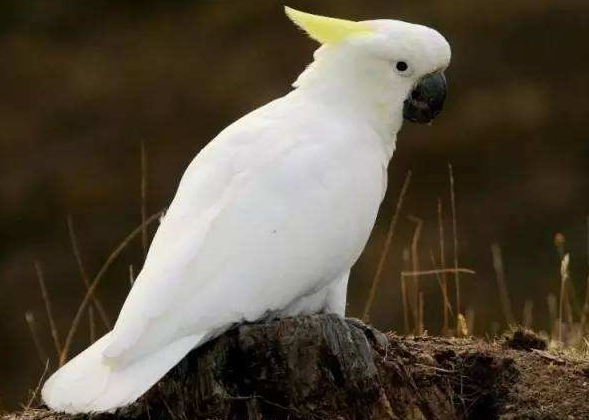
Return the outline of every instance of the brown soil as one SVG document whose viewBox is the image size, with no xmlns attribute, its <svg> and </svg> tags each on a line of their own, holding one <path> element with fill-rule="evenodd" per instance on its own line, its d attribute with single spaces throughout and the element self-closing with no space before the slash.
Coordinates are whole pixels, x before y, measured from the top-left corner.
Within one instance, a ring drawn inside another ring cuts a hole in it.
<svg viewBox="0 0 589 420">
<path fill-rule="evenodd" d="M 546 351 L 546 341 L 529 331 L 518 330 L 493 343 L 472 339 L 453 339 L 423 336 L 409 337 L 383 334 L 355 320 L 328 316 L 314 316 L 281 320 L 267 324 L 241 326 L 192 353 L 138 402 L 114 414 L 93 415 L 94 419 L 283 419 L 376 420 L 380 419 L 461 420 L 589 420 L 589 363 L 587 359 L 564 352 Z M 67 416 L 39 408 L 3 416 L 5 420 L 48 420 L 85 419 L 89 416 Z"/>
</svg>

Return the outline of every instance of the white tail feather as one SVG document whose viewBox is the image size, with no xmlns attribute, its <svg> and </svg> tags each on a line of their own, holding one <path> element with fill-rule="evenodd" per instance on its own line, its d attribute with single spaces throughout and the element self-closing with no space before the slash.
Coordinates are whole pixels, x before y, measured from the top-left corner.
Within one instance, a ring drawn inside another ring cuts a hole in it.
<svg viewBox="0 0 589 420">
<path fill-rule="evenodd" d="M 104 363 L 103 352 L 108 344 L 110 333 L 104 336 L 61 368 L 50 377 L 45 384 L 42 391 L 42 397 L 44 401 L 51 409 L 72 414 L 96 412 L 111 412 L 120 407 L 126 406 L 139 398 L 173 367 L 193 348 L 201 342 L 203 335 L 193 335 L 182 338 L 143 358 L 123 367 L 110 366 Z"/>
</svg>

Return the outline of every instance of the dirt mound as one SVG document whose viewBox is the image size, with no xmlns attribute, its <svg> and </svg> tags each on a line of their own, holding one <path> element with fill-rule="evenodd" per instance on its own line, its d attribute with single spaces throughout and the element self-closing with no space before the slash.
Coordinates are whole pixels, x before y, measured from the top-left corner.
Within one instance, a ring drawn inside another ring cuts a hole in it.
<svg viewBox="0 0 589 420">
<path fill-rule="evenodd" d="M 548 346 L 548 340 L 536 333 L 528 329 L 518 328 L 505 335 L 503 345 L 509 348 L 519 350 L 546 350 Z"/>
</svg>

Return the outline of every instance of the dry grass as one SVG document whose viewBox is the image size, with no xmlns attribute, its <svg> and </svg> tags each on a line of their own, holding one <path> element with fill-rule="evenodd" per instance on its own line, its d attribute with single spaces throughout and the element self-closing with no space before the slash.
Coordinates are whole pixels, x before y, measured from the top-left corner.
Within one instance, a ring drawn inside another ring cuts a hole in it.
<svg viewBox="0 0 589 420">
<path fill-rule="evenodd" d="M 69 237 L 73 252 L 77 265 L 80 277 L 84 283 L 87 291 L 90 287 L 90 280 L 82 260 L 77 238 L 72 217 L 68 216 L 67 220 Z M 101 319 L 104 326 L 109 331 L 112 327 L 110 320 L 101 302 L 96 293 L 92 294 L 93 303 Z M 92 309 L 89 306 L 89 311 Z"/>
<path fill-rule="evenodd" d="M 502 258 L 500 245 L 496 244 L 492 245 L 493 266 L 495 271 L 498 289 L 499 291 L 501 304 L 506 323 L 512 326 L 515 322 L 511 303 L 506 283 Z"/>
<path fill-rule="evenodd" d="M 148 236 L 147 225 L 146 221 L 148 216 L 147 215 L 147 199 L 148 177 L 148 164 L 146 147 L 144 141 L 141 142 L 141 217 L 142 225 L 141 240 L 144 259 L 147 255 L 148 247 Z"/>
<path fill-rule="evenodd" d="M 527 329 L 531 329 L 533 324 L 533 311 L 534 305 L 533 301 L 529 300 L 526 300 L 524 304 L 522 319 L 522 326 Z"/>
<path fill-rule="evenodd" d="M 450 268 L 446 269 L 438 269 L 419 271 L 402 271 L 400 276 L 407 277 L 413 277 L 434 275 L 443 274 L 452 274 L 457 272 L 467 274 L 476 274 L 476 272 L 470 269 L 464 268 L 458 268 L 456 269 Z M 451 311 L 451 305 L 450 308 Z"/>
<path fill-rule="evenodd" d="M 421 269 L 419 242 L 423 232 L 425 220 L 411 214 L 408 218 L 413 224 L 413 235 L 410 243 L 403 246 L 402 251 L 403 268 L 400 277 L 400 287 L 403 310 L 403 330 L 407 333 L 421 333 L 427 329 L 423 321 L 424 296 L 419 284 L 419 277 L 424 276 L 435 275 L 439 286 L 442 302 L 442 335 L 464 336 L 473 332 L 476 318 L 476 308 L 469 307 L 464 310 L 461 300 L 460 275 L 468 274 L 473 275 L 475 271 L 459 266 L 459 248 L 455 177 L 452 165 L 448 163 L 449 197 L 451 212 L 453 267 L 446 267 L 446 255 L 443 202 L 439 197 L 437 201 L 437 230 L 439 249 L 429 251 L 432 269 Z M 560 259 L 560 291 L 557 296 L 549 295 L 547 300 L 551 331 L 546 334 L 550 337 L 552 347 L 583 348 L 587 346 L 585 337 L 589 334 L 589 274 L 587 278 L 581 309 L 574 309 L 575 291 L 570 278 L 570 257 L 565 248 L 565 237 L 561 234 L 557 234 L 555 240 L 556 249 Z M 520 324 L 530 328 L 534 326 L 534 302 L 527 299 L 518 317 L 514 312 L 509 292 L 501 250 L 498 244 L 492 244 L 491 253 L 504 324 L 496 323 L 495 329 L 498 334 L 503 327 Z M 400 196 L 387 238 L 392 237 L 392 233 L 401 209 L 402 200 L 408 192 L 404 188 Z M 448 275 L 453 275 L 455 292 L 456 292 L 454 305 L 450 302 L 448 290 Z M 384 265 L 391 250 L 391 242 L 387 241 L 379 261 L 379 268 Z M 370 304 L 374 299 L 382 271 L 381 267 L 372 282 Z M 589 262 L 589 216 L 587 222 L 587 249 Z M 450 316 L 455 316 L 456 324 L 454 330 L 450 326 Z M 364 319 L 368 319 L 367 310 L 371 305 L 366 305 Z"/>
<path fill-rule="evenodd" d="M 90 337 L 90 342 L 94 342 L 97 337 L 94 310 L 89 304 L 91 300 L 95 306 L 99 302 L 95 296 L 96 290 L 100 282 L 112 264 L 121 253 L 147 226 L 159 219 L 163 212 L 159 212 L 152 215 L 123 239 L 121 243 L 113 250 L 91 283 L 85 281 L 87 288 L 84 296 L 73 319 L 63 346 L 62 347 L 59 334 L 54 318 L 51 300 L 47 289 L 44 274 L 39 263 L 35 261 L 35 267 L 45 306 L 59 366 L 61 366 L 68 360 L 70 348 L 81 321 L 84 313 L 88 311 Z M 39 336 L 36 320 L 32 312 L 27 310 L 25 316 L 40 362 L 45 363 L 48 359 Z M 83 280 L 86 275 L 82 265 L 72 224 L 69 223 L 72 245 Z"/>
<path fill-rule="evenodd" d="M 569 255 L 565 254 L 561 261 L 561 283 L 559 305 L 558 331 L 558 338 L 561 343 L 563 340 L 563 317 L 565 305 L 565 300 L 566 302 L 568 296 L 567 292 L 567 288 L 569 275 L 568 267 L 569 263 Z"/>
<path fill-rule="evenodd" d="M 409 306 L 408 297 L 406 276 L 401 275 L 400 279 L 401 285 L 402 304 L 403 310 L 404 329 L 404 333 L 410 333 L 409 314 Z M 402 255 L 404 268 L 409 272 L 411 269 L 411 264 L 410 251 L 408 247 L 404 247 Z"/>
<path fill-rule="evenodd" d="M 135 280 L 134 266 L 131 264 L 129 266 L 129 278 L 130 288 L 132 288 L 134 284 Z"/>
<path fill-rule="evenodd" d="M 92 282 L 78 308 L 73 320 L 66 339 L 63 349 L 60 354 L 60 365 L 66 361 L 68 357 L 73 338 L 79 326 L 83 314 L 100 282 L 112 264 L 120 254 L 129 244 L 137 236 L 144 230 L 144 225 L 149 225 L 160 218 L 163 212 L 159 212 L 152 215 L 148 218 L 122 240 L 122 242 L 114 249 L 105 262 Z"/>
<path fill-rule="evenodd" d="M 380 257 L 365 306 L 363 316 L 365 322 L 369 322 L 369 316 L 376 294 L 378 287 L 380 283 L 385 263 L 388 257 L 395 229 L 402 206 L 404 198 L 407 192 L 411 178 L 411 171 L 409 171 L 406 176 L 403 186 L 398 199 L 394 214 L 391 220 L 385 241 L 384 247 Z"/>
<path fill-rule="evenodd" d="M 421 314 L 421 303 L 422 298 L 419 285 L 419 275 L 412 275 L 409 290 L 410 302 L 412 309 L 413 317 L 414 333 L 420 336 L 423 332 L 423 320 Z M 409 215 L 408 218 L 414 225 L 414 231 L 411 243 L 411 253 L 412 273 L 419 273 L 420 271 L 419 255 L 418 250 L 421 233 L 423 226 L 423 220 L 413 215 Z"/>
<path fill-rule="evenodd" d="M 88 306 L 88 314 L 89 330 L 89 334 L 90 344 L 94 343 L 96 341 L 97 337 L 95 321 L 94 309 L 92 305 Z"/>
<path fill-rule="evenodd" d="M 407 219 L 415 225 L 410 246 L 404 248 L 402 254 L 404 268 L 401 272 L 400 283 L 403 312 L 403 325 L 405 333 L 421 334 L 426 330 L 423 317 L 424 299 L 419 282 L 419 277 L 435 275 L 439 284 L 443 301 L 442 308 L 443 325 L 442 330 L 442 335 L 450 335 L 449 316 L 454 313 L 448 294 L 447 279 L 447 274 L 454 274 L 456 294 L 456 308 L 460 308 L 460 274 L 476 274 L 473 270 L 458 266 L 458 247 L 457 226 L 458 222 L 456 212 L 455 184 L 452 166 L 449 163 L 450 198 L 452 210 L 452 219 L 454 251 L 454 268 L 446 268 L 445 242 L 442 201 L 438 198 L 437 214 L 439 245 L 439 251 L 441 267 L 437 265 L 433 251 L 429 252 L 433 269 L 427 270 L 420 270 L 419 248 L 424 224 L 424 220 L 414 215 L 409 215 Z M 380 283 L 384 267 L 390 253 L 393 235 L 409 185 L 411 172 L 409 172 L 397 201 L 396 208 L 390 223 L 383 249 L 380 256 L 376 271 L 364 310 L 363 319 L 367 321 Z M 456 331 L 464 331 L 466 327 L 464 316 L 457 311 L 456 316 L 460 315 L 462 319 L 456 318 Z M 474 322 L 474 311 L 470 321 Z"/>
<path fill-rule="evenodd" d="M 46 285 L 43 271 L 39 262 L 35 261 L 34 263 L 37 275 L 38 280 L 46 310 L 47 316 L 49 322 L 51 334 L 54 344 L 58 360 L 62 350 L 61 342 L 55 320 L 53 312 L 51 300 L 48 293 Z M 61 367 L 61 361 L 60 364 Z"/>
<path fill-rule="evenodd" d="M 127 246 L 141 233 L 142 247 L 146 256 L 148 244 L 147 230 L 148 226 L 161 218 L 163 211 L 159 212 L 147 217 L 147 155 L 145 146 L 142 142 L 141 147 L 141 214 L 142 220 L 141 224 L 125 237 L 109 255 L 95 277 L 91 281 L 84 266 L 72 217 L 67 218 L 68 231 L 72 249 L 80 276 L 86 288 L 86 292 L 78 307 L 69 329 L 63 347 L 56 324 L 51 300 L 48 292 L 42 267 L 38 261 L 34 263 L 40 288 L 45 306 L 59 366 L 63 365 L 68 359 L 71 346 L 85 311 L 88 315 L 90 342 L 92 343 L 97 339 L 96 318 L 96 312 L 107 330 L 111 329 L 112 325 L 105 309 L 97 295 L 96 290 L 101 281 L 112 264 Z M 26 311 L 25 316 L 40 361 L 48 366 L 48 359 L 40 338 L 35 317 L 31 311 Z M 134 279 L 133 269 L 130 265 L 130 281 L 132 286 Z"/>
<path fill-rule="evenodd" d="M 454 269 L 457 270 L 459 266 L 458 259 L 458 241 L 457 226 L 458 222 L 457 217 L 456 204 L 455 183 L 452 164 L 448 163 L 450 187 L 451 210 L 452 214 L 453 251 L 453 255 Z M 455 307 L 457 314 L 461 314 L 460 278 L 458 270 L 454 274 L 455 281 L 456 301 Z"/>
<path fill-rule="evenodd" d="M 430 259 L 434 270 L 429 270 L 435 272 L 438 283 L 441 293 L 443 301 L 443 318 L 442 335 L 447 336 L 450 334 L 449 327 L 449 316 L 453 316 L 453 312 L 452 305 L 449 298 L 446 277 L 449 271 L 453 271 L 453 269 L 449 270 L 445 268 L 443 263 L 441 268 L 437 268 L 439 267 L 435 259 L 434 251 L 430 249 Z"/>
<path fill-rule="evenodd" d="M 437 205 L 438 227 L 439 246 L 440 266 L 442 269 L 446 269 L 445 239 L 444 228 L 443 205 L 442 199 L 438 196 Z M 449 304 L 447 282 L 447 278 L 446 273 L 442 273 L 438 279 L 444 300 L 443 319 L 443 335 L 447 335 L 449 328 L 449 309 L 451 313 L 451 304 Z M 432 263 L 436 266 L 433 252 L 432 250 L 431 258 Z"/>
<path fill-rule="evenodd" d="M 49 370 L 49 359 L 47 359 L 45 363 L 45 367 L 42 374 L 39 379 L 36 388 L 32 391 L 28 401 L 27 404 L 22 407 L 25 411 L 26 410 L 30 409 L 40 396 L 40 394 L 39 393 Z"/>
<path fill-rule="evenodd" d="M 48 363 L 49 359 L 39 336 L 38 328 L 36 320 L 32 311 L 27 311 L 25 314 L 25 319 L 29 328 L 35 347 L 38 356 L 41 363 L 42 364 Z"/>
</svg>

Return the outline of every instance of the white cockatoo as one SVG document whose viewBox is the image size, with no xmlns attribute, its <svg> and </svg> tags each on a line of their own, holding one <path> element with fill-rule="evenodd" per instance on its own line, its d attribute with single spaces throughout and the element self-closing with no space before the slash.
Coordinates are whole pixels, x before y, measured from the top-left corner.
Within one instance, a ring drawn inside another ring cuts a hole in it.
<svg viewBox="0 0 589 420">
<path fill-rule="evenodd" d="M 450 46 L 442 35 L 428 27 L 393 20 L 351 21 L 313 15 L 286 8 L 288 17 L 320 44 L 312 63 L 297 79 L 291 92 L 254 111 L 227 127 L 197 155 L 186 171 L 175 196 L 153 240 L 145 264 L 123 306 L 114 329 L 53 374 L 43 386 L 42 398 L 51 409 L 72 413 L 113 411 L 138 399 L 190 351 L 241 322 L 327 312 L 344 316 L 349 271 L 366 245 L 386 189 L 388 166 L 403 119 L 428 123 L 440 112 L 446 95 L 446 82 L 442 71 L 450 64 Z"/>
</svg>

